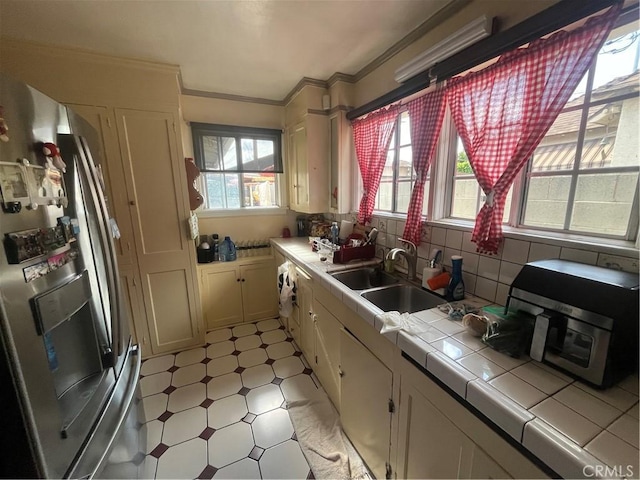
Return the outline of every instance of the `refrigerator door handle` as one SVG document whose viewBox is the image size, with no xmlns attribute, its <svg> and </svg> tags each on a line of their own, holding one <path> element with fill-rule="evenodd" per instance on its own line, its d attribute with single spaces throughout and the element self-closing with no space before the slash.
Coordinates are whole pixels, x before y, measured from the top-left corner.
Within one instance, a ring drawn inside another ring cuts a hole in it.
<svg viewBox="0 0 640 480">
<path fill-rule="evenodd" d="M 111 346 L 113 353 L 114 364 L 122 350 L 119 324 L 120 320 L 119 291 L 119 285 L 117 275 L 117 267 L 114 261 L 115 257 L 111 240 L 108 233 L 108 219 L 106 213 L 106 202 L 91 167 L 93 163 L 85 139 L 77 135 L 69 135 L 79 159 L 80 173 L 84 178 L 89 188 L 91 197 L 96 208 L 96 213 L 100 218 L 98 229 L 104 247 L 107 282 L 109 290 L 109 297 L 111 301 Z"/>
<path fill-rule="evenodd" d="M 110 236 L 111 223 L 104 193 L 105 186 L 102 169 L 97 167 L 94 161 L 86 139 L 82 136 L 78 136 L 83 148 L 89 171 L 94 181 L 92 186 L 95 188 L 99 201 L 99 205 L 104 223 L 107 228 L 106 239 L 108 247 L 108 261 L 111 266 L 111 282 L 115 286 L 114 293 L 117 302 L 112 309 L 112 344 L 114 361 L 115 363 L 123 351 L 124 340 L 122 337 L 122 311 L 121 284 L 118 272 L 117 259 L 111 235 Z"/>
</svg>

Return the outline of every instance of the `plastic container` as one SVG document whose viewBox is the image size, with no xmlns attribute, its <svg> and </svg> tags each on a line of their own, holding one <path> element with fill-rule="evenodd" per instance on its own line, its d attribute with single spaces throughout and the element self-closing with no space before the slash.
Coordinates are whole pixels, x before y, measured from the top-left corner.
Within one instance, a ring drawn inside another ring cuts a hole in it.
<svg viewBox="0 0 640 480">
<path fill-rule="evenodd" d="M 334 245 L 338 245 L 339 243 L 339 230 L 338 223 L 334 221 L 331 225 L 331 230 L 330 228 L 331 234 L 331 241 Z"/>
<path fill-rule="evenodd" d="M 229 236 L 225 236 L 224 240 L 221 243 L 219 247 L 219 255 L 220 261 L 234 261 L 237 259 L 237 255 L 236 248 L 234 243 Z"/>
<path fill-rule="evenodd" d="M 424 267 L 422 275 L 422 287 L 430 289 L 428 282 L 431 279 L 441 274 L 442 273 L 442 269 L 441 265 L 437 265 L 434 267 Z"/>
<path fill-rule="evenodd" d="M 464 299 L 465 289 L 462 274 L 462 263 L 463 257 L 455 255 L 451 257 L 452 265 L 452 275 L 447 288 L 446 295 L 447 299 L 455 301 Z"/>
</svg>

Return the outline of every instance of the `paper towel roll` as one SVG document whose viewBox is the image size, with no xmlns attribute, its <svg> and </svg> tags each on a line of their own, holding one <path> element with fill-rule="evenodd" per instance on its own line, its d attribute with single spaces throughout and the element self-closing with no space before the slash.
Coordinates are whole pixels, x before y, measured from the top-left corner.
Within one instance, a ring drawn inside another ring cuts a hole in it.
<svg viewBox="0 0 640 480">
<path fill-rule="evenodd" d="M 341 223 L 339 233 L 339 238 L 344 241 L 347 237 L 353 233 L 353 223 L 347 220 L 342 220 Z"/>
</svg>

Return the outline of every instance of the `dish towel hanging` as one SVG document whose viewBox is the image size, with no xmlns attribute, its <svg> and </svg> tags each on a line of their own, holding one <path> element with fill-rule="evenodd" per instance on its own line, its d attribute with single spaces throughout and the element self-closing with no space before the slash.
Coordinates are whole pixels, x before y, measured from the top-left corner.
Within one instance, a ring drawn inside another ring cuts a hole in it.
<svg viewBox="0 0 640 480">
<path fill-rule="evenodd" d="M 293 305 L 295 301 L 296 287 L 296 277 L 295 266 L 288 261 L 287 261 L 278 267 L 277 275 L 279 295 L 279 314 L 284 317 L 289 317 L 292 312 Z"/>
</svg>

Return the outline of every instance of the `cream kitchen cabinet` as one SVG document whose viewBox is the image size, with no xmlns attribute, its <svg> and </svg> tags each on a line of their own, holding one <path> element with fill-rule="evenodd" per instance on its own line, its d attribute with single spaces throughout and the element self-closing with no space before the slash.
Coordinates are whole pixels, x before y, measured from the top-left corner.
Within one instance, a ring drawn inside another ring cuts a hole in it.
<svg viewBox="0 0 640 480">
<path fill-rule="evenodd" d="M 141 291 L 140 279 L 134 267 L 125 265 L 119 267 L 121 294 L 126 304 L 126 310 L 131 327 L 131 332 L 134 342 L 140 346 L 142 356 L 145 357 L 152 354 L 152 346 L 150 342 L 150 338 L 149 331 L 144 312 L 144 308 Z"/>
<path fill-rule="evenodd" d="M 200 319 L 193 243 L 186 235 L 186 223 L 189 213 L 184 164 L 178 153 L 177 112 L 160 112 L 115 108 L 114 112 L 124 175 L 124 186 L 115 184 L 114 188 L 125 188 L 133 230 L 137 263 L 141 279 L 141 289 L 153 354 L 157 354 L 184 349 L 204 342 L 204 329 Z"/>
<path fill-rule="evenodd" d="M 296 300 L 293 306 L 293 311 L 288 323 L 288 328 L 294 339 L 305 355 L 312 347 L 313 343 L 313 333 L 308 327 L 311 322 L 309 318 L 312 313 L 312 297 L 311 278 L 301 269 L 295 266 L 296 278 Z"/>
<path fill-rule="evenodd" d="M 325 114 L 307 113 L 303 121 L 297 124 L 287 128 L 288 175 L 289 183 L 290 208 L 298 212 L 309 213 L 322 213 L 329 210 L 329 154 L 328 139 L 329 135 L 328 118 Z"/>
<path fill-rule="evenodd" d="M 352 184 L 353 162 L 356 159 L 355 154 L 351 129 L 349 122 L 346 118 L 346 110 L 340 110 L 329 116 L 330 170 L 330 211 L 334 213 L 343 214 L 351 212 L 351 198 Z"/>
<path fill-rule="evenodd" d="M 131 329 L 142 346 L 142 355 L 146 356 L 178 350 L 202 343 L 204 339 L 204 329 L 199 320 L 193 247 L 186 235 L 184 227 L 188 213 L 185 188 L 185 173 L 180 161 L 177 135 L 174 129 L 176 114 L 169 112 L 158 112 L 75 104 L 68 105 L 93 126 L 97 132 L 83 132 L 96 152 L 106 183 L 106 196 L 111 213 L 116 219 L 120 232 L 120 239 L 114 240 L 118 264 L 121 270 L 123 295 L 127 300 Z"/>
<path fill-rule="evenodd" d="M 392 372 L 370 352 L 367 348 L 345 329 L 341 328 L 340 336 L 340 413 L 343 429 L 377 479 L 385 478 L 389 470 L 391 419 L 393 409 L 392 392 Z"/>
<path fill-rule="evenodd" d="M 397 439 L 396 478 L 548 478 L 548 476 L 520 452 L 411 363 L 402 357 L 398 367 L 400 386 L 400 398 Z"/>
<path fill-rule="evenodd" d="M 310 362 L 315 373 L 337 410 L 340 410 L 340 379 L 339 375 L 340 353 L 340 330 L 342 326 L 338 320 L 314 297 L 313 309 L 314 311 L 313 315 L 315 354 L 311 359 L 307 358 Z"/>
<path fill-rule="evenodd" d="M 401 378 L 401 399 L 399 411 L 400 421 L 398 445 L 398 461 L 396 467 L 397 478 L 465 478 L 462 471 L 472 451 L 472 444 L 453 423 L 435 408 L 418 386 L 412 384 Z"/>
<path fill-rule="evenodd" d="M 264 260 L 249 259 L 232 262 L 224 262 L 199 266 L 201 287 L 201 306 L 207 330 L 237 323 L 254 321 L 278 317 L 277 287 L 275 282 L 276 270 L 272 257 Z"/>
</svg>

